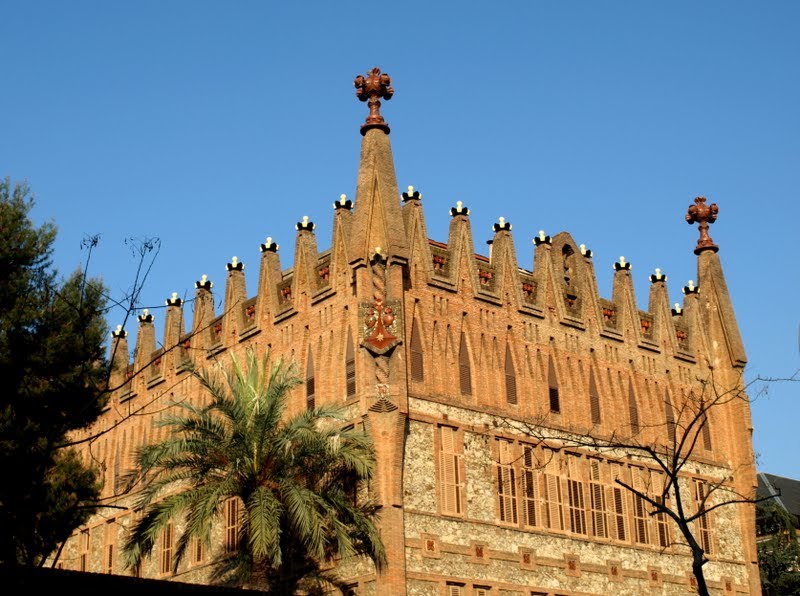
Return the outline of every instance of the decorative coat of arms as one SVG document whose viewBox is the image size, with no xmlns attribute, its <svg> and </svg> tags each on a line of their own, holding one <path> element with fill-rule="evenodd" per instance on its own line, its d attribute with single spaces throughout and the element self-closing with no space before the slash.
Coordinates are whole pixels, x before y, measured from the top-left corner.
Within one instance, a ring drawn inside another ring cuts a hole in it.
<svg viewBox="0 0 800 596">
<path fill-rule="evenodd" d="M 400 301 L 391 301 L 385 302 L 382 296 L 378 295 L 371 304 L 364 304 L 360 305 L 361 334 L 361 345 L 376 355 L 384 355 L 401 343 L 402 327 Z"/>
</svg>

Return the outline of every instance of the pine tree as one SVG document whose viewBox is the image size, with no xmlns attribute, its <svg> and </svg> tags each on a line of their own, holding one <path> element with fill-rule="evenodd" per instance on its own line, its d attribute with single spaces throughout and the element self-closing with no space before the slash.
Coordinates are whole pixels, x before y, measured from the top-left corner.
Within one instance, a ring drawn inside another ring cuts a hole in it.
<svg viewBox="0 0 800 596">
<path fill-rule="evenodd" d="M 90 505 L 100 496 L 96 472 L 70 453 L 67 441 L 68 432 L 85 427 L 97 418 L 104 406 L 104 385 L 107 373 L 104 345 L 106 331 L 104 288 L 99 281 L 89 279 L 79 270 L 62 280 L 52 265 L 53 244 L 57 228 L 49 222 L 36 227 L 29 216 L 34 200 L 26 183 L 11 184 L 9 177 L 0 182 L 0 466 L 4 479 L 0 486 L 0 563 L 38 565 L 94 511 Z"/>
</svg>

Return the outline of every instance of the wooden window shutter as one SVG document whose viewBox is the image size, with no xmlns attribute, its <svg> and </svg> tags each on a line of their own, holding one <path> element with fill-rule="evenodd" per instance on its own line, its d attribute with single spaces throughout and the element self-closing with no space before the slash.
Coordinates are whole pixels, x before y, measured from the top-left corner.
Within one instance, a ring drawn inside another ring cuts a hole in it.
<svg viewBox="0 0 800 596">
<path fill-rule="evenodd" d="M 315 375 L 313 358 L 311 350 L 309 349 L 307 362 L 306 375 L 306 405 L 308 410 L 311 410 L 315 408 Z"/>
<path fill-rule="evenodd" d="M 707 451 L 711 451 L 712 447 L 711 434 L 710 423 L 711 423 L 707 407 L 704 402 L 701 402 L 702 407 L 707 409 L 702 413 L 702 420 L 701 418 L 702 425 L 701 434 L 702 432 L 703 448 Z"/>
<path fill-rule="evenodd" d="M 567 454 L 567 461 L 568 477 L 567 481 L 569 518 L 571 531 L 578 534 L 587 534 L 584 490 L 584 464 L 585 462 L 581 456 L 576 454 Z"/>
<path fill-rule="evenodd" d="M 638 408 L 635 391 L 633 377 L 629 381 L 628 404 L 631 432 L 633 435 L 638 434 L 640 430 L 639 421 Z"/>
<path fill-rule="evenodd" d="M 551 354 L 548 360 L 548 377 L 549 401 L 550 411 L 554 413 L 560 413 L 559 385 L 553 358 Z"/>
<path fill-rule="evenodd" d="M 695 520 L 695 527 L 698 533 L 698 540 L 706 554 L 711 554 L 713 546 L 712 538 L 710 513 L 705 513 Z M 694 504 L 695 513 L 706 509 L 711 506 L 708 502 L 709 498 L 709 491 L 708 486 L 703 480 L 697 479 L 692 479 Z"/>
<path fill-rule="evenodd" d="M 538 492 L 536 488 L 537 478 L 537 463 L 534 452 L 534 447 L 526 444 L 523 448 L 523 501 L 524 525 L 534 527 L 537 525 L 537 504 Z"/>
<path fill-rule="evenodd" d="M 160 571 L 161 574 L 169 574 L 172 569 L 173 547 L 174 549 L 173 533 L 174 527 L 171 521 L 163 528 L 161 536 L 161 548 Z"/>
<path fill-rule="evenodd" d="M 589 389 L 589 395 L 591 418 L 592 424 L 596 425 L 601 423 L 600 399 L 595 376 L 594 367 L 590 368 Z"/>
<path fill-rule="evenodd" d="M 625 468 L 623 464 L 613 462 L 608 464 L 610 472 L 609 487 L 607 492 L 609 509 L 611 516 L 610 528 L 612 537 L 620 541 L 627 541 L 627 501 L 626 494 L 627 490 L 616 482 L 617 479 L 628 482 L 625 472 Z"/>
<path fill-rule="evenodd" d="M 665 414 L 668 436 L 671 446 L 674 446 L 676 442 L 676 425 L 673 408 L 670 397 L 669 390 L 665 390 L 664 398 Z"/>
<path fill-rule="evenodd" d="M 562 492 L 560 466 L 560 455 L 557 451 L 547 450 L 544 453 L 546 463 L 544 468 L 544 472 L 541 477 L 542 511 L 546 526 L 551 529 L 560 530 L 564 530 Z"/>
<path fill-rule="evenodd" d="M 356 395 L 356 373 L 354 348 L 351 330 L 348 328 L 345 358 L 346 393 L 347 399 Z"/>
<path fill-rule="evenodd" d="M 513 443 L 504 439 L 496 439 L 497 461 L 496 468 L 497 490 L 499 510 L 499 519 L 503 522 L 516 524 L 518 521 L 516 476 L 514 466 L 514 460 Z"/>
<path fill-rule="evenodd" d="M 507 403 L 512 404 L 518 404 L 517 391 L 516 374 L 509 343 L 507 344 L 505 358 L 505 379 Z"/>
<path fill-rule="evenodd" d="M 233 497 L 225 500 L 225 551 L 230 553 L 235 551 L 238 547 L 239 513 L 239 502 L 237 498 Z"/>
<path fill-rule="evenodd" d="M 654 520 L 657 545 L 663 548 L 669 547 L 671 541 L 669 529 L 669 519 L 665 513 L 659 512 L 652 516 Z M 669 506 L 669 499 L 666 490 L 665 475 L 659 472 L 652 472 L 653 488 L 653 499 L 660 505 L 665 506 Z"/>
<path fill-rule="evenodd" d="M 458 584 L 448 583 L 447 586 L 446 596 L 465 596 L 465 589 L 463 584 Z"/>
<path fill-rule="evenodd" d="M 462 395 L 472 395 L 470 358 L 465 334 L 462 330 L 460 338 L 459 355 L 459 360 L 458 364 L 459 368 L 459 375 L 460 391 Z"/>
<path fill-rule="evenodd" d="M 634 532 L 634 538 L 637 543 L 648 544 L 649 540 L 649 506 L 644 499 L 633 492 L 632 496 L 633 502 Z M 646 473 L 644 469 L 632 467 L 632 485 L 634 489 L 642 493 L 647 493 L 647 484 L 645 480 Z"/>
<path fill-rule="evenodd" d="M 440 429 L 440 454 L 441 508 L 443 513 L 460 515 L 462 511 L 462 493 L 461 468 L 462 446 L 457 429 L 443 425 Z"/>
<path fill-rule="evenodd" d="M 606 475 L 606 467 L 604 462 L 595 458 L 589 459 L 589 474 L 590 506 L 592 517 L 592 534 L 597 537 L 604 538 L 608 538 L 608 530 L 607 509 L 605 495 L 605 488 L 607 484 Z"/>
<path fill-rule="evenodd" d="M 424 381 L 424 369 L 422 343 L 417 319 L 415 317 L 412 323 L 412 328 L 410 342 L 410 352 L 411 360 L 410 364 L 412 381 Z"/>
<path fill-rule="evenodd" d="M 121 443 L 117 443 L 117 447 L 113 467 L 113 485 L 114 493 L 117 494 L 120 492 L 120 477 L 121 460 L 123 453 L 123 446 Z"/>
</svg>

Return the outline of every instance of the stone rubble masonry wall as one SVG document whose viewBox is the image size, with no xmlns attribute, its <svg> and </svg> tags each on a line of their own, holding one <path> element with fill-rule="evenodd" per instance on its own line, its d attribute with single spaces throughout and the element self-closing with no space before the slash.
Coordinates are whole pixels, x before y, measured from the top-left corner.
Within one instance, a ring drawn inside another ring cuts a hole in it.
<svg viewBox="0 0 800 596">
<path fill-rule="evenodd" d="M 566 231 L 547 238 L 518 258 L 509 226 L 496 227 L 488 255 L 476 254 L 469 216 L 462 212 L 452 216 L 447 242 L 428 239 L 421 198 L 409 198 L 401 203 L 388 136 L 376 128 L 365 133 L 354 208 L 335 208 L 331 248 L 319 253 L 312 229 L 297 229 L 291 268 L 280 265 L 282 254 L 270 243 L 263 244 L 259 263 L 244 256 L 245 268 L 213 269 L 214 287 L 197 287 L 195 301 L 168 308 L 164 337 L 180 337 L 178 344 L 160 346 L 152 322 L 142 321 L 130 363 L 126 338 L 117 338 L 113 384 L 120 385 L 99 423 L 75 439 L 108 431 L 84 447 L 84 456 L 104 462 L 108 503 L 128 510 L 104 509 L 87 524 L 92 533 L 91 571 L 103 570 L 105 526 L 130 524 L 131 496 L 114 495 L 114 469 L 129 467 L 132 447 L 159 437 L 151 422 L 174 398 L 202 402 L 203 396 L 182 365 L 186 357 L 205 367 L 250 348 L 295 362 L 304 376 L 310 350 L 314 361 L 317 404 L 346 403 L 353 420 L 371 432 L 378 452 L 377 495 L 383 506 L 381 530 L 390 551 L 389 565 L 378 574 L 365 562 L 344 562 L 339 570 L 358 584 L 359 594 L 443 594 L 448 578 L 486 582 L 500 593 L 529 595 L 532 585 L 570 594 L 627 594 L 688 592 L 690 560 L 677 554 L 500 526 L 497 521 L 490 441 L 505 421 L 543 425 L 565 434 L 591 425 L 588 374 L 593 368 L 600 396 L 601 422 L 593 428 L 600 436 L 628 426 L 628 382 L 634 381 L 643 438 L 655 442 L 665 436 L 663 396 L 668 388 L 675 401 L 711 378 L 722 391 L 738 388 L 745 359 L 718 255 L 708 250 L 698 255 L 698 293 L 686 293 L 680 314 L 672 314 L 665 279 L 652 282 L 646 310 L 637 304 L 632 277 L 649 264 L 615 271 L 611 299 L 599 296 L 593 261 Z M 689 472 L 715 477 L 730 476 L 741 493 L 756 487 L 749 404 L 743 399 L 711 411 L 712 450 L 699 449 Z M 706 566 L 715 590 L 728 577 L 733 592 L 759 594 L 753 506 L 723 507 L 716 515 L 716 540 L 723 554 Z M 439 515 L 434 429 L 441 422 L 463 429 L 467 515 L 462 519 Z M 396 305 L 398 345 L 381 357 L 365 348 L 365 314 L 378 292 Z M 469 351 L 471 395 L 460 394 L 459 355 L 462 332 Z M 355 347 L 356 393 L 348 398 L 344 356 L 349 335 Z M 417 381 L 410 345 L 414 320 L 421 338 L 424 378 Z M 548 388 L 550 361 L 557 372 L 562 412 L 549 413 Z M 80 550 L 76 531 L 59 560 L 76 569 Z M 511 357 L 516 383 L 516 404 L 506 402 L 507 354 Z M 436 535 L 439 556 L 422 556 L 421 535 Z M 304 385 L 290 395 L 290 414 L 305 409 Z M 177 579 L 205 582 L 205 570 L 183 568 Z M 257 295 L 245 297 L 244 275 L 258 275 Z M 513 222 L 527 247 L 535 233 L 526 222 Z M 144 575 L 157 577 L 157 551 L 145 566 Z M 385 261 L 385 278 L 372 260 L 379 246 Z M 615 561 L 623 571 L 622 581 L 611 581 L 609 567 Z M 475 544 L 482 544 L 489 554 L 481 564 L 475 561 Z M 530 549 L 533 564 L 523 566 L 519 549 Z M 225 296 L 219 312 L 215 312 L 214 296 Z M 388 384 L 378 389 L 379 375 L 388 375 Z M 491 208 L 476 199 L 473 209 Z"/>
</svg>

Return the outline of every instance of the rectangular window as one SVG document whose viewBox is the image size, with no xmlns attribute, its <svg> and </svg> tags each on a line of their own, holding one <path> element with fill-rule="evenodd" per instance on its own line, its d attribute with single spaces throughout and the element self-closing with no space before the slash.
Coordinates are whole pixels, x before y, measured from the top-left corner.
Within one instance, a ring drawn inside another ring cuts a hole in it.
<svg viewBox="0 0 800 596">
<path fill-rule="evenodd" d="M 518 524 L 517 495 L 516 476 L 514 466 L 515 459 L 513 442 L 502 439 L 496 439 L 495 443 L 497 452 L 497 458 L 495 467 L 497 486 L 499 517 L 500 521 L 513 524 Z"/>
<path fill-rule="evenodd" d="M 446 585 L 446 596 L 465 596 L 465 588 L 464 584 L 448 582 Z"/>
<path fill-rule="evenodd" d="M 204 560 L 204 549 L 202 541 L 196 536 L 191 538 L 189 548 L 189 561 L 190 565 L 196 565 L 201 564 Z"/>
<path fill-rule="evenodd" d="M 711 521 L 711 514 L 707 513 L 695 519 L 695 528 L 698 535 L 697 537 L 699 542 L 706 554 L 711 554 L 713 551 L 713 545 Z M 710 506 L 709 499 L 709 488 L 707 483 L 699 479 L 692 479 L 692 489 L 695 512 L 703 510 Z"/>
<path fill-rule="evenodd" d="M 541 512 L 545 526 L 551 529 L 564 530 L 563 505 L 560 466 L 560 455 L 557 451 L 549 449 L 543 449 L 543 460 L 544 464 L 543 471 L 540 475 L 542 505 Z"/>
<path fill-rule="evenodd" d="M 669 520 L 668 516 L 664 512 L 659 512 L 653 516 L 655 527 L 655 532 L 658 546 L 665 548 L 669 547 L 671 543 Z M 665 488 L 665 475 L 654 471 L 652 475 L 653 481 L 653 488 L 654 500 L 661 506 L 669 507 L 669 496 Z"/>
<path fill-rule="evenodd" d="M 524 525 L 534 527 L 537 525 L 537 506 L 538 492 L 536 488 L 538 469 L 537 471 L 538 463 L 535 454 L 534 447 L 530 445 L 523 445 L 522 475 L 523 481 L 523 503 Z"/>
<path fill-rule="evenodd" d="M 439 449 L 440 499 L 442 513 L 454 515 L 462 515 L 464 511 L 463 502 L 464 481 L 463 476 L 463 439 L 456 428 L 441 425 L 439 429 L 439 436 L 440 440 Z"/>
<path fill-rule="evenodd" d="M 172 571 L 173 553 L 174 546 L 173 533 L 174 528 L 172 523 L 168 523 L 164 528 L 161 535 L 161 546 L 160 569 L 160 574 L 168 574 Z"/>
<path fill-rule="evenodd" d="M 239 526 L 239 503 L 238 499 L 234 497 L 226 500 L 225 505 L 225 550 L 229 553 L 238 550 L 239 538 L 238 534 Z"/>
<path fill-rule="evenodd" d="M 568 493 L 568 509 L 569 513 L 570 529 L 573 533 L 582 534 L 587 534 L 585 503 L 584 495 L 583 466 L 584 461 L 579 454 L 567 454 L 568 469 L 568 477 L 567 481 Z"/>
<path fill-rule="evenodd" d="M 114 544 L 106 544 L 106 573 L 113 574 L 114 570 Z"/>
<path fill-rule="evenodd" d="M 609 463 L 610 479 L 610 484 L 607 494 L 608 509 L 610 514 L 610 521 L 609 528 L 611 532 L 611 537 L 619 541 L 628 541 L 627 527 L 626 524 L 627 514 L 626 495 L 627 489 L 617 483 L 615 479 L 619 479 L 624 482 L 628 483 L 625 467 L 621 464 L 614 462 Z"/>
<path fill-rule="evenodd" d="M 482 586 L 475 585 L 473 588 L 473 596 L 491 596 L 493 592 L 490 586 Z"/>
<path fill-rule="evenodd" d="M 90 540 L 90 534 L 89 530 L 83 530 L 80 535 L 80 546 L 79 569 L 81 571 L 89 571 L 89 562 Z"/>
<path fill-rule="evenodd" d="M 649 506 L 645 499 L 635 493 L 632 493 L 633 507 L 634 531 L 634 541 L 641 544 L 649 544 Z M 646 493 L 648 484 L 645 477 L 645 470 L 641 468 L 631 467 L 633 488 L 642 493 Z"/>
<path fill-rule="evenodd" d="M 589 460 L 589 482 L 590 506 L 593 536 L 600 538 L 608 538 L 608 523 L 606 499 L 605 491 L 607 483 L 606 474 L 606 467 L 603 461 L 593 458 Z"/>
</svg>

